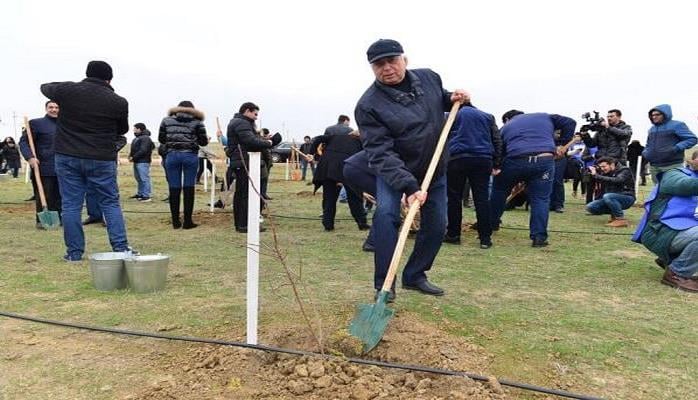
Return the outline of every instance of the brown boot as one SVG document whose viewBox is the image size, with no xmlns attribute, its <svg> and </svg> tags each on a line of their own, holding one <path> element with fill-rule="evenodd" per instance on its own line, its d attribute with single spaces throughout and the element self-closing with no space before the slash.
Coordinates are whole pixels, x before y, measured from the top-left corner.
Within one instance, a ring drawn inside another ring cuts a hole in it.
<svg viewBox="0 0 698 400">
<path fill-rule="evenodd" d="M 698 292 L 698 281 L 688 278 L 684 278 L 677 275 L 670 268 L 666 268 L 666 270 L 661 280 L 661 283 L 684 291 L 691 292 Z"/>
<path fill-rule="evenodd" d="M 617 228 L 622 227 L 628 227 L 629 223 L 627 219 L 621 218 L 617 218 L 612 221 L 606 224 L 606 226 L 611 227 Z"/>
</svg>

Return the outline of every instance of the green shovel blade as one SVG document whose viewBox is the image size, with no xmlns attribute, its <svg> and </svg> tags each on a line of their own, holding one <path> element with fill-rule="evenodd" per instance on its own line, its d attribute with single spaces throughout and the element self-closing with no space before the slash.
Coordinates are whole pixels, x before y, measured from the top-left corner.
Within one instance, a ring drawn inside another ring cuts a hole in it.
<svg viewBox="0 0 698 400">
<path fill-rule="evenodd" d="M 381 291 L 375 304 L 367 305 L 360 305 L 354 318 L 349 327 L 349 332 L 364 343 L 363 352 L 366 353 L 373 349 L 380 341 L 385 331 L 390 320 L 394 316 L 394 311 L 386 306 L 389 291 Z"/>
<path fill-rule="evenodd" d="M 56 228 L 60 226 L 60 219 L 57 211 L 50 211 L 44 207 L 42 211 L 37 214 L 40 223 L 45 229 L 49 229 Z"/>
</svg>

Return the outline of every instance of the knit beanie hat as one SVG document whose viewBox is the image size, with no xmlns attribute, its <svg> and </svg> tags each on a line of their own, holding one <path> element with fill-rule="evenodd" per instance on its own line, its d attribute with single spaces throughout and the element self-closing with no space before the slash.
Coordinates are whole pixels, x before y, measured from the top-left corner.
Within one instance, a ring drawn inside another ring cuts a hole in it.
<svg viewBox="0 0 698 400">
<path fill-rule="evenodd" d="M 109 81 L 113 79 L 113 74 L 111 66 L 107 63 L 103 61 L 90 61 L 87 66 L 86 75 L 87 77 L 100 79 L 105 81 Z"/>
</svg>

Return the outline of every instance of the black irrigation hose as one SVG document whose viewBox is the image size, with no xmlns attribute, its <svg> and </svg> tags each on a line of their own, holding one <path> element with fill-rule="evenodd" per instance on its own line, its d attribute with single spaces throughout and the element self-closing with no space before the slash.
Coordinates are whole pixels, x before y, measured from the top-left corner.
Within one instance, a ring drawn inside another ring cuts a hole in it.
<svg viewBox="0 0 698 400">
<path fill-rule="evenodd" d="M 577 231 L 555 230 L 549 229 L 548 231 L 553 233 L 572 234 L 608 235 L 615 236 L 630 236 L 630 233 L 618 232 L 610 232 L 600 231 L 596 232 L 586 231 Z M 285 219 L 304 220 L 311 220 L 316 221 L 321 220 L 321 217 L 313 217 L 293 216 L 274 214 L 269 214 L 270 217 Z M 132 210 L 122 209 L 122 212 L 136 214 L 169 214 L 169 211 L 158 211 L 136 210 Z M 502 229 L 515 230 L 521 230 L 523 231 L 530 229 L 526 227 L 506 226 L 501 226 Z M 232 211 L 227 211 L 224 210 L 220 211 L 216 211 L 215 214 L 232 214 Z M 353 218 L 335 218 L 336 221 L 353 221 Z M 23 204 L 25 203 L 0 202 L 0 204 Z"/>
<path fill-rule="evenodd" d="M 0 311 L 0 316 L 33 322 L 57 326 L 106 333 L 180 341 L 246 348 L 262 351 L 288 354 L 344 361 L 356 364 L 368 365 L 396 369 L 437 374 L 442 375 L 467 377 L 476 381 L 489 382 L 489 377 L 467 372 L 413 365 L 401 364 L 355 358 L 347 358 L 304 351 L 261 345 L 256 345 L 239 342 L 184 336 L 178 336 L 94 326 L 84 324 L 64 322 Z M 501 385 L 574 399 L 585 400 L 603 400 L 602 398 L 524 383 L 517 382 L 506 379 L 497 379 Z"/>
</svg>

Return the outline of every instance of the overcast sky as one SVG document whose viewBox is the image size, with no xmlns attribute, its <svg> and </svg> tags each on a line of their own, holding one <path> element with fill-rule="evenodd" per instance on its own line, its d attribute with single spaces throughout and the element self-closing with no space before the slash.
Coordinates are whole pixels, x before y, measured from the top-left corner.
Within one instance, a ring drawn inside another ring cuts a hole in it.
<svg viewBox="0 0 698 400">
<path fill-rule="evenodd" d="M 124 1 L 118 2 L 5 0 L 2 4 L 0 39 L 2 55 L 0 66 L 0 135 L 11 135 L 14 115 L 42 116 L 44 99 L 38 88 L 42 82 L 83 79 L 86 62 L 97 58 L 109 62 L 114 70 L 113 88 L 130 102 L 130 123 L 143 122 L 154 132 L 169 108 L 186 98 L 207 114 L 206 126 L 213 137 L 217 115 L 224 127 L 243 102 L 252 101 L 261 106 L 260 125 L 294 139 L 320 134 L 342 114 L 353 116 L 354 104 L 374 79 L 364 52 L 377 38 L 392 38 L 402 42 L 411 68 L 428 67 L 440 74 L 447 89 L 463 88 L 471 92 L 474 105 L 497 116 L 512 108 L 563 114 L 578 119 L 584 111 L 621 108 L 624 120 L 634 127 L 634 137 L 644 142 L 649 124 L 646 111 L 660 103 L 672 104 L 675 119 L 685 121 L 694 132 L 698 131 L 698 64 L 696 14 L 689 2 L 540 1 L 455 2 L 451 1 L 250 1 L 240 2 Z"/>
</svg>

